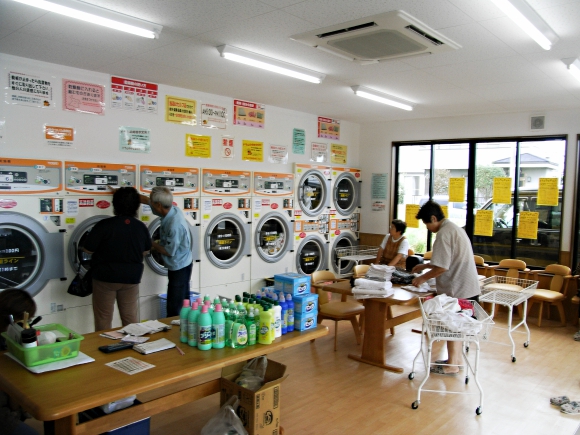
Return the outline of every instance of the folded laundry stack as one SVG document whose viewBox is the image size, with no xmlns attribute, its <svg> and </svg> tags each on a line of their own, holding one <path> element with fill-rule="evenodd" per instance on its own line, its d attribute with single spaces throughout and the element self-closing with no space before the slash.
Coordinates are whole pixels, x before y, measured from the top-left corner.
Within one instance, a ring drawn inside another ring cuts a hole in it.
<svg viewBox="0 0 580 435">
<path fill-rule="evenodd" d="M 367 273 L 364 278 L 355 279 L 355 287 L 353 287 L 352 292 L 356 299 L 373 298 L 382 298 L 387 297 L 393 294 L 391 279 L 392 274 L 395 268 L 391 266 L 381 265 L 371 265 Z"/>
</svg>

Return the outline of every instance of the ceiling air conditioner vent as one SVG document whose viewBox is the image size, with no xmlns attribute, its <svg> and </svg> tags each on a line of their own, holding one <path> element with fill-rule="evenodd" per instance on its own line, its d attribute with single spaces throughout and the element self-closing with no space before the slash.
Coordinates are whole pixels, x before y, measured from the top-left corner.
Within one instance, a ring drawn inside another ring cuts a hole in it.
<svg viewBox="0 0 580 435">
<path fill-rule="evenodd" d="M 342 34 L 370 27 L 376 26 L 377 24 L 373 22 L 370 22 L 351 27 L 345 28 L 340 29 L 329 32 L 324 33 L 317 35 L 317 37 L 322 38 L 330 37 L 338 34 Z"/>
<path fill-rule="evenodd" d="M 405 12 L 398 10 L 359 19 L 292 36 L 292 39 L 352 61 L 362 64 L 375 63 L 381 61 L 425 54 L 433 54 L 462 48 L 459 45 Z"/>
</svg>

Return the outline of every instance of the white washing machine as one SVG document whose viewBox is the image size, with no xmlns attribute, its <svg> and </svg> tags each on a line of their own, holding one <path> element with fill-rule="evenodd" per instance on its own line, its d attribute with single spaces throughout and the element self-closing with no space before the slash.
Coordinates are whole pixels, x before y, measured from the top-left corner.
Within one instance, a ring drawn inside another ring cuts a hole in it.
<svg viewBox="0 0 580 435">
<path fill-rule="evenodd" d="M 317 219 L 296 219 L 294 223 L 294 248 L 296 272 L 309 275 L 318 270 L 328 270 L 329 249 L 328 230 L 329 221 L 328 220 L 329 214 L 323 214 Z"/>
<path fill-rule="evenodd" d="M 251 175 L 249 171 L 237 171 L 213 169 L 201 169 L 201 232 L 203 240 L 201 244 L 200 285 L 200 291 L 202 295 L 209 294 L 213 297 L 218 295 L 230 298 L 237 294 L 250 291 L 251 243 Z"/>
<path fill-rule="evenodd" d="M 252 294 L 264 287 L 264 278 L 269 278 L 276 274 L 294 271 L 293 217 L 294 201 L 294 174 L 263 172 L 253 172 L 252 209 L 251 280 Z"/>
<path fill-rule="evenodd" d="M 296 197 L 295 218 L 299 219 L 303 216 L 308 219 L 313 218 L 317 218 L 323 214 L 328 214 L 330 210 L 330 198 L 331 168 L 328 166 L 301 164 L 295 163 L 295 183 Z"/>
<path fill-rule="evenodd" d="M 330 244 L 329 269 L 336 274 L 339 274 L 338 259 L 336 253 L 336 248 L 345 248 L 358 246 L 360 222 L 361 194 L 361 188 L 362 178 L 360 169 L 350 168 L 334 167 L 331 171 L 331 200 L 329 235 Z M 341 276 L 346 276 L 351 274 L 356 263 L 352 261 L 342 261 L 340 268 Z"/>
<path fill-rule="evenodd" d="M 64 242 L 65 230 L 63 216 L 62 162 L 53 160 L 17 159 L 2 157 L 0 161 L 0 291 L 13 287 L 26 289 L 35 299 L 37 306 L 37 315 L 41 315 L 50 322 L 64 322 L 64 305 L 59 297 L 65 290 L 68 284 L 66 280 L 64 260 Z"/>
<path fill-rule="evenodd" d="M 101 220 L 114 215 L 112 203 L 112 192 L 107 186 L 120 187 L 136 187 L 136 166 L 128 164 L 116 164 L 97 162 L 87 162 L 65 161 L 64 166 L 65 204 L 64 208 L 67 231 L 66 241 L 67 275 L 71 280 L 75 275 L 80 265 L 82 272 L 90 266 L 90 255 L 82 251 L 84 240 L 95 224 Z M 67 315 L 71 322 L 80 322 L 76 324 L 66 323 L 72 329 L 81 333 L 94 331 L 94 326 L 91 297 L 79 298 L 67 294 L 65 308 L 71 315 Z M 121 321 L 116 308 L 113 320 L 113 327 L 121 326 Z"/>
<path fill-rule="evenodd" d="M 191 291 L 199 292 L 200 262 L 200 225 L 199 202 L 199 169 L 194 168 L 169 167 L 141 165 L 139 170 L 140 176 L 139 188 L 142 194 L 150 195 L 152 188 L 156 186 L 166 186 L 172 191 L 174 204 L 182 210 L 190 227 L 193 263 L 190 287 Z M 162 255 L 157 252 L 153 252 L 145 258 L 145 266 L 142 281 L 140 287 L 140 313 L 141 319 L 154 319 L 159 317 L 159 294 L 167 293 L 167 278 L 168 272 Z M 147 225 L 153 240 L 159 240 L 160 236 L 159 231 L 161 219 L 153 214 L 149 205 L 141 205 L 138 218 Z"/>
</svg>

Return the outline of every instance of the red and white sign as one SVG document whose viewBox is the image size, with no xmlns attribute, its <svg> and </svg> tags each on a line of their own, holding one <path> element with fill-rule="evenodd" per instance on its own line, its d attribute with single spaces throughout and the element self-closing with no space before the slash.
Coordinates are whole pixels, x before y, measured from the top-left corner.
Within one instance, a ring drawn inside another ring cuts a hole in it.
<svg viewBox="0 0 580 435">
<path fill-rule="evenodd" d="M 153 83 L 139 81 L 137 80 L 111 76 L 111 108 L 128 110 L 138 112 L 157 113 L 158 103 L 158 85 Z"/>
<path fill-rule="evenodd" d="M 274 210 L 278 208 L 280 206 L 276 203 L 272 203 L 270 207 Z"/>
<path fill-rule="evenodd" d="M 232 204 L 228 202 L 227 202 L 223 204 L 223 208 L 228 210 L 232 208 Z"/>
<path fill-rule="evenodd" d="M 93 198 L 84 199 L 86 198 L 80 198 L 78 202 L 78 206 L 81 207 L 94 207 L 95 203 Z"/>
<path fill-rule="evenodd" d="M 110 207 L 111 203 L 109 201 L 103 200 L 101 200 L 96 203 L 96 206 L 101 209 L 106 209 Z"/>
<path fill-rule="evenodd" d="M 101 115 L 105 115 L 105 103 L 104 101 L 105 87 L 101 85 L 96 84 L 65 79 L 63 79 L 63 110 L 80 112 L 85 113 Z"/>
<path fill-rule="evenodd" d="M 15 207 L 17 204 L 17 202 L 13 200 L 9 199 L 0 199 L 0 208 L 9 209 Z"/>
<path fill-rule="evenodd" d="M 223 202 L 223 200 L 221 199 L 212 199 L 212 206 L 221 206 Z"/>
</svg>

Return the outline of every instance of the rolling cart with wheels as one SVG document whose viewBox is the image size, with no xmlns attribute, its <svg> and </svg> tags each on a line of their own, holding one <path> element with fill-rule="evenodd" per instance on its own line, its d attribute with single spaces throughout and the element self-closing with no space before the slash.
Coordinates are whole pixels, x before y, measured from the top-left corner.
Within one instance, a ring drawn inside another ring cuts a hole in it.
<svg viewBox="0 0 580 435">
<path fill-rule="evenodd" d="M 341 269 L 342 261 L 351 261 L 355 262 L 355 265 L 358 265 L 360 261 L 369 260 L 375 260 L 379 250 L 379 246 L 359 245 L 357 246 L 341 247 L 335 248 L 335 252 L 337 260 L 338 276 L 341 277 L 343 276 Z"/>
<path fill-rule="evenodd" d="M 507 329 L 512 348 L 511 358 L 512 362 L 516 362 L 515 349 L 515 343 L 512 336 L 512 332 L 516 331 L 519 327 L 524 326 L 528 337 L 524 343 L 524 347 L 527 348 L 530 342 L 530 331 L 527 324 L 527 302 L 529 298 L 533 296 L 538 284 L 538 281 L 500 276 L 492 276 L 481 281 L 481 286 L 482 294 L 479 298 L 480 303 L 486 302 L 492 304 L 492 308 L 490 316 L 493 319 L 495 312 L 495 304 L 502 305 L 508 307 L 508 325 Z M 512 327 L 513 307 L 521 304 L 523 303 L 522 321 Z"/>
<path fill-rule="evenodd" d="M 421 347 L 413 362 L 412 372 L 407 376 L 412 381 L 415 377 L 415 366 L 418 360 L 422 357 L 426 372 L 425 377 L 419 386 L 417 394 L 417 400 L 412 403 L 412 409 L 418 409 L 422 392 L 432 392 L 462 394 L 478 394 L 474 393 L 444 390 L 432 390 L 423 388 L 430 377 L 430 366 L 439 363 L 431 363 L 432 346 L 433 342 L 441 340 L 448 341 L 459 341 L 463 343 L 463 358 L 466 375 L 465 384 L 469 383 L 471 373 L 479 391 L 479 404 L 475 411 L 478 416 L 482 413 L 483 399 L 483 391 L 478 379 L 480 341 L 488 340 L 494 322 L 478 303 L 474 301 L 469 301 L 473 306 L 473 315 L 476 321 L 463 326 L 454 325 L 442 320 L 429 318 L 423 309 L 424 298 L 420 298 L 419 301 L 423 322 L 421 338 Z M 468 360 L 467 353 L 471 342 L 475 348 L 474 365 Z"/>
</svg>

